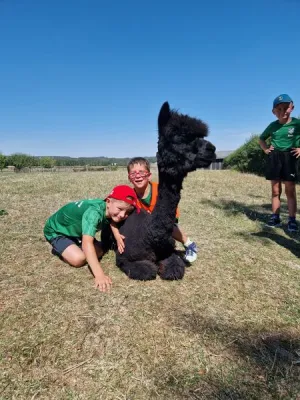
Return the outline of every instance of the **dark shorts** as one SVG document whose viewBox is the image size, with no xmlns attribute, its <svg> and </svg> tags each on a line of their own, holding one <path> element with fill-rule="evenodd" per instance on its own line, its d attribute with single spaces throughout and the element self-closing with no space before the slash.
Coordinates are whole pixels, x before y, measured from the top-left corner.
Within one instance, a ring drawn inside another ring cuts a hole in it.
<svg viewBox="0 0 300 400">
<path fill-rule="evenodd" d="M 296 181 L 297 176 L 296 171 L 297 173 L 297 161 L 296 157 L 291 154 L 290 151 L 282 151 L 274 150 L 269 153 L 267 160 L 266 171 L 266 179 L 269 180 L 290 181 L 292 182 Z"/>
<path fill-rule="evenodd" d="M 79 247 L 81 247 L 81 242 L 78 238 L 72 237 L 59 236 L 49 241 L 53 248 L 52 249 L 52 254 L 56 255 L 60 257 L 67 247 L 74 244 L 78 246 Z"/>
</svg>

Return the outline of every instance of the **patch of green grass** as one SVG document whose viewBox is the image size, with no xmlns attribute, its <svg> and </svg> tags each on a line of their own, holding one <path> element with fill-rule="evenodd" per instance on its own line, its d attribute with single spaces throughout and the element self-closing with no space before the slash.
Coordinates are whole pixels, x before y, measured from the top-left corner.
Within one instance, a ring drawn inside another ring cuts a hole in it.
<svg viewBox="0 0 300 400">
<path fill-rule="evenodd" d="M 299 312 L 300 236 L 288 234 L 286 229 L 267 230 L 264 225 L 270 210 L 270 186 L 263 178 L 229 171 L 196 171 L 185 180 L 180 207 L 181 212 L 180 225 L 199 246 L 198 260 L 188 269 L 181 282 L 165 282 L 159 279 L 149 282 L 132 282 L 115 267 L 113 252 L 103 258 L 103 267 L 113 280 L 113 291 L 109 294 L 103 294 L 93 288 L 93 280 L 87 268 L 73 269 L 51 255 L 49 246 L 43 238 L 43 227 L 48 216 L 68 201 L 84 198 L 105 197 L 115 184 L 127 183 L 126 170 L 106 172 L 15 174 L 1 176 L 0 202 L 8 213 L 0 222 L 1 288 L 0 399 L 152 399 L 298 399 L 299 387 Z M 287 219 L 287 202 L 283 201 L 282 219 Z"/>
</svg>

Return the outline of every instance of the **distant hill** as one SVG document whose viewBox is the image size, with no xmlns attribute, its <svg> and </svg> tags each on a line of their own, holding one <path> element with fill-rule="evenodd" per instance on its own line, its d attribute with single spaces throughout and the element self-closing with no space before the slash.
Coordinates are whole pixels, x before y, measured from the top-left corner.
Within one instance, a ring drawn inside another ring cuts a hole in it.
<svg viewBox="0 0 300 400">
<path fill-rule="evenodd" d="M 78 158 L 66 156 L 48 156 L 56 160 L 56 165 L 58 166 L 89 165 L 97 166 L 98 165 L 104 166 L 113 165 L 122 166 L 126 166 L 129 161 L 131 157 L 122 158 L 106 157 L 101 156 L 99 157 L 78 157 Z M 144 157 L 151 163 L 156 163 L 156 157 L 154 156 L 152 157 Z"/>
<path fill-rule="evenodd" d="M 131 157 L 118 158 L 116 157 L 106 157 L 102 156 L 96 157 L 82 157 L 58 156 L 48 156 L 51 158 L 55 159 L 57 166 L 77 166 L 75 165 L 82 166 L 88 165 L 97 166 L 108 166 L 113 165 L 122 166 L 126 166 L 131 158 Z M 216 154 L 217 159 L 223 159 L 234 151 L 217 151 Z M 156 163 L 156 159 L 155 155 L 150 157 L 145 157 L 151 164 Z M 36 158 L 41 158 L 40 156 Z"/>
</svg>

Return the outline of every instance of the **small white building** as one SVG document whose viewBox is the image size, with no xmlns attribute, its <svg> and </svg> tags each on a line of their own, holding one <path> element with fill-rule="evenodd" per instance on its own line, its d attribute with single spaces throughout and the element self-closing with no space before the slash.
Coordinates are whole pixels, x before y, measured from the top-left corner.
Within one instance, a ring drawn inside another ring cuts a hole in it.
<svg viewBox="0 0 300 400">
<path fill-rule="evenodd" d="M 229 151 L 217 151 L 216 154 L 216 158 L 211 164 L 209 168 L 211 170 L 221 170 L 223 167 L 223 163 L 224 159 L 232 153 L 233 153 L 233 150 Z"/>
</svg>

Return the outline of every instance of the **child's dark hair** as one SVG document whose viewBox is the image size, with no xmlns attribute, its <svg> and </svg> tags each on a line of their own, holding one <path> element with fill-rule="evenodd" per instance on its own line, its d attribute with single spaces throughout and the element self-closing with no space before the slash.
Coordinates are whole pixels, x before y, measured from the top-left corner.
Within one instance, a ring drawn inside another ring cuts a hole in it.
<svg viewBox="0 0 300 400">
<path fill-rule="evenodd" d="M 136 164 L 140 164 L 144 166 L 147 170 L 149 173 L 150 171 L 150 164 L 148 160 L 142 157 L 134 157 L 129 161 L 127 165 L 127 170 L 129 174 L 131 168 Z"/>
</svg>

